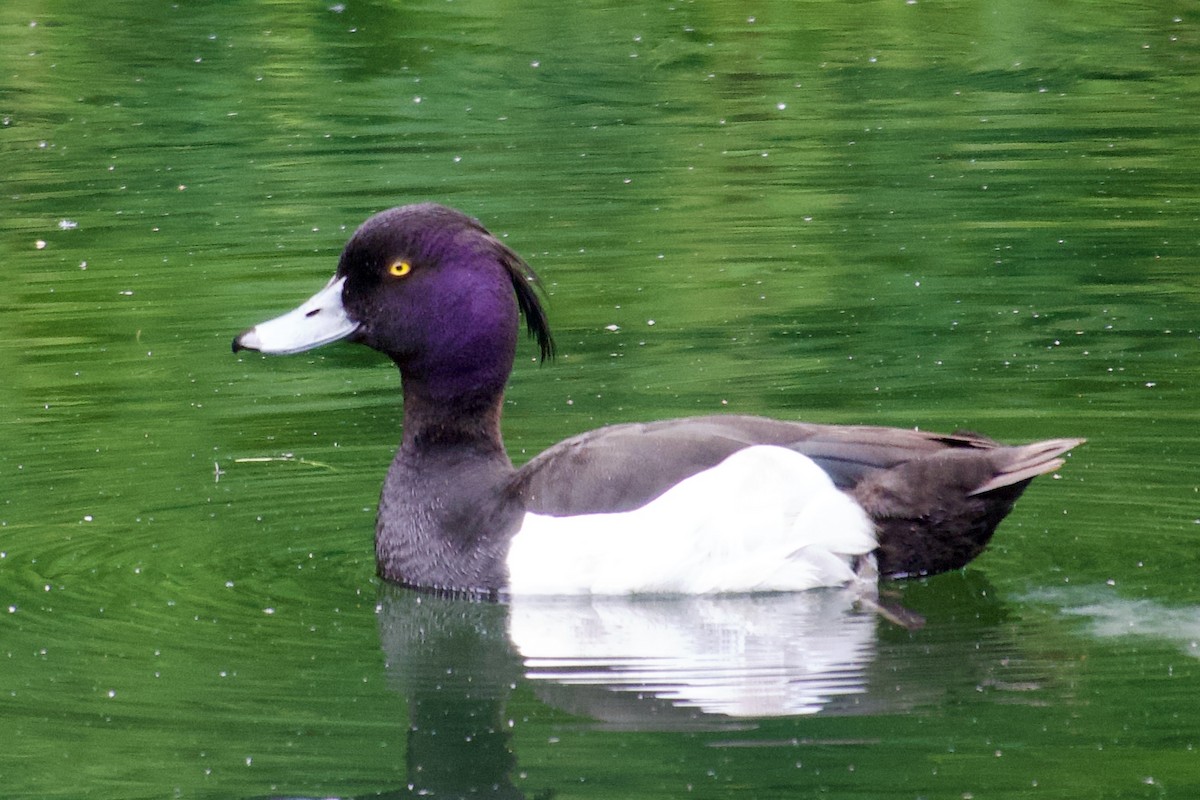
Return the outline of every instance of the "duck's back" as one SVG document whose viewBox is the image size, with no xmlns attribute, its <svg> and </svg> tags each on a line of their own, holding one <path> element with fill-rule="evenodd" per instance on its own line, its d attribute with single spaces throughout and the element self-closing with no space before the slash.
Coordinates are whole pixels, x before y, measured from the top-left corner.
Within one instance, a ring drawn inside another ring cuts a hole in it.
<svg viewBox="0 0 1200 800">
<path fill-rule="evenodd" d="M 750 445 L 775 445 L 801 453 L 816 462 L 842 490 L 853 490 L 869 472 L 885 469 L 950 449 L 995 450 L 995 442 L 973 435 L 943 435 L 894 428 L 820 425 L 750 416 L 718 415 L 608 426 L 564 440 L 538 455 L 518 471 L 519 486 L 529 508 L 543 514 L 560 515 L 622 511 L 640 507 L 683 479 L 719 463 L 733 453 Z"/>
</svg>

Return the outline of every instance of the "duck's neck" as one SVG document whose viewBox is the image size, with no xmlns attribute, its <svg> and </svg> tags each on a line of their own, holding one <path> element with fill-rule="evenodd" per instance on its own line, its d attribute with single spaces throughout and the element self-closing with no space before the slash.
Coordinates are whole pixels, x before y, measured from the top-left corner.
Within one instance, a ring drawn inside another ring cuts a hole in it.
<svg viewBox="0 0 1200 800">
<path fill-rule="evenodd" d="M 514 470 L 502 446 L 499 424 L 503 390 L 480 391 L 477 383 L 470 392 L 433 391 L 430 387 L 446 388 L 445 381 L 424 382 L 403 371 L 404 413 L 402 444 L 389 470 L 380 499 L 376 538 L 376 554 L 381 576 L 408 585 L 456 590 L 497 591 L 506 583 L 504 559 L 508 541 L 519 526 L 525 509 L 504 488 Z"/>
<path fill-rule="evenodd" d="M 413 459 L 431 456 L 442 456 L 451 453 L 465 459 L 499 462 L 511 467 L 501 437 L 500 421 L 504 386 L 472 386 L 469 390 L 439 391 L 432 388 L 430 382 L 411 376 L 402 370 L 402 380 L 404 409 L 401 454 Z"/>
</svg>

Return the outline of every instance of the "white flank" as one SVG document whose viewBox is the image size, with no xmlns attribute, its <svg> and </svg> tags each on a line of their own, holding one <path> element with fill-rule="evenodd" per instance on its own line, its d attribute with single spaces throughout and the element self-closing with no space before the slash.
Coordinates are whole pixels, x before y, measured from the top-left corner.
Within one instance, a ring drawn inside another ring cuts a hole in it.
<svg viewBox="0 0 1200 800">
<path fill-rule="evenodd" d="M 744 448 L 712 468 L 684 480 L 647 505 L 631 512 L 558 517 L 529 514 L 511 544 L 507 560 L 511 593 L 548 595 L 701 594 L 804 590 L 824 586 L 839 586 L 856 580 L 852 560 L 876 548 L 873 525 L 861 507 L 835 487 L 827 475 L 809 458 L 785 448 L 765 445 Z"/>
</svg>

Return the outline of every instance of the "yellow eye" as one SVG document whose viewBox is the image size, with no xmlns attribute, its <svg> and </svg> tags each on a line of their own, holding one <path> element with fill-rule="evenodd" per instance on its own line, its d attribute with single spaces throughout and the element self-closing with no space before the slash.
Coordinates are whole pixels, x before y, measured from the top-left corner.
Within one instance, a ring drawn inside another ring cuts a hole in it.
<svg viewBox="0 0 1200 800">
<path fill-rule="evenodd" d="M 412 269 L 411 263 L 401 260 L 391 264 L 388 269 L 389 274 L 396 277 L 403 277 L 410 273 Z"/>
</svg>

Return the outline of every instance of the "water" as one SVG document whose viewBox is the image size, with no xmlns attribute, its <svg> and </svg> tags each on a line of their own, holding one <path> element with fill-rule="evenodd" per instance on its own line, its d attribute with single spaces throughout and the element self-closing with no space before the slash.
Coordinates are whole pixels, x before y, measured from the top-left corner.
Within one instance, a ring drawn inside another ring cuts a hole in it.
<svg viewBox="0 0 1200 800">
<path fill-rule="evenodd" d="M 1197 433 L 1197 109 L 1200 31 L 1189 7 L 1131 3 L 589 4 L 156 4 L 126 0 L 89 8 L 12 0 L 0 8 L 0 146 L 5 294 L 0 332 L 0 711 L 5 721 L 0 763 L 6 797 L 337 797 L 480 794 L 517 797 L 1189 797 L 1200 787 Z M 890 587 L 886 601 L 924 619 L 921 629 L 900 628 L 833 596 L 506 607 L 418 597 L 375 580 L 371 544 L 376 494 L 400 431 L 393 368 L 351 345 L 282 360 L 228 353 L 234 332 L 294 305 L 326 281 L 347 234 L 374 210 L 427 198 L 467 209 L 527 257 L 546 281 L 561 357 L 541 367 L 526 344 L 509 392 L 505 436 L 517 462 L 566 436 L 604 423 L 726 411 L 834 422 L 977 429 L 1006 440 L 1088 436 L 1059 477 L 1035 483 L 985 555 L 964 572 Z"/>
</svg>

